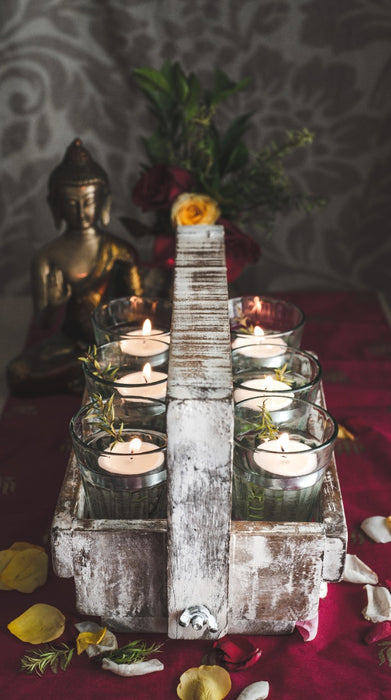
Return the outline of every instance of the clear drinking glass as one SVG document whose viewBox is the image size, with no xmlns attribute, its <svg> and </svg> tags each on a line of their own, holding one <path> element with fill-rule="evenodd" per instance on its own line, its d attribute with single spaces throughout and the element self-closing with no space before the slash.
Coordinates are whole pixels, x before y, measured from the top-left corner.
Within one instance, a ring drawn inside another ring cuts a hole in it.
<svg viewBox="0 0 391 700">
<path fill-rule="evenodd" d="M 75 455 L 81 475 L 86 498 L 88 517 L 102 519 L 145 519 L 166 517 L 166 407 L 164 403 L 150 400 L 127 402 L 115 399 L 114 404 L 116 427 L 122 422 L 124 426 L 121 435 L 123 441 L 119 442 L 113 447 L 114 438 L 103 430 L 98 420 L 90 411 L 96 404 L 87 404 L 74 415 L 70 423 L 70 431 Z M 131 440 L 141 441 L 134 448 L 131 447 Z"/>
<path fill-rule="evenodd" d="M 289 302 L 269 297 L 253 296 L 244 296 L 235 298 L 229 300 L 229 315 L 232 340 L 232 347 L 234 348 L 251 344 L 259 345 L 263 342 L 270 344 L 285 344 L 292 347 L 300 347 L 305 320 L 304 312 L 295 305 Z"/>
<path fill-rule="evenodd" d="M 234 469 L 233 484 L 233 520 L 287 521 L 308 521 L 316 516 L 320 492 L 324 476 L 331 459 L 338 430 L 337 422 L 324 408 L 311 402 L 295 398 L 287 399 L 283 408 L 278 402 L 281 394 L 274 394 L 260 398 L 257 408 L 251 398 L 235 405 Z M 267 428 L 263 435 L 260 431 L 262 423 L 271 425 L 276 434 Z"/>
<path fill-rule="evenodd" d="M 172 310 L 172 302 L 163 299 L 132 296 L 118 298 L 97 306 L 92 313 L 92 322 L 96 343 L 100 345 L 116 340 L 122 337 L 126 337 L 129 332 L 131 336 L 142 335 L 142 330 L 145 319 L 149 319 L 152 325 L 151 337 L 156 337 L 169 342 Z"/>
<path fill-rule="evenodd" d="M 234 399 L 236 403 L 242 400 L 277 392 L 288 398 L 301 398 L 315 403 L 319 393 L 321 374 L 321 367 L 318 361 L 312 354 L 284 345 L 271 345 L 263 344 L 264 356 L 253 356 L 251 352 L 254 346 L 243 346 L 232 350 L 232 359 L 234 394 Z"/>
<path fill-rule="evenodd" d="M 89 396 L 99 393 L 103 398 L 109 398 L 113 393 L 119 397 L 146 397 L 164 401 L 166 397 L 169 353 L 169 344 L 155 338 L 149 339 L 134 338 L 114 341 L 98 346 L 93 361 L 83 362 L 83 369 Z"/>
</svg>

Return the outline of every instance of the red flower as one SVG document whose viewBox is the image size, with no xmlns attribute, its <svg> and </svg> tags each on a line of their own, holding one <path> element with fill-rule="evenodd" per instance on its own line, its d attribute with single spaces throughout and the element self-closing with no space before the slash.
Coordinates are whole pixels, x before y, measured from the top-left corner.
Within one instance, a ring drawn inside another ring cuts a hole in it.
<svg viewBox="0 0 391 700">
<path fill-rule="evenodd" d="M 243 232 L 237 227 L 229 221 L 221 217 L 216 223 L 224 226 L 225 232 L 225 242 L 226 254 L 227 274 L 228 282 L 233 282 L 238 278 L 246 265 L 256 263 L 259 259 L 261 255 L 261 250 L 259 244 L 252 238 Z"/>
<path fill-rule="evenodd" d="M 177 167 L 168 167 L 164 165 L 155 165 L 144 173 L 142 177 L 137 182 L 133 190 L 132 197 L 134 204 L 139 207 L 144 211 L 152 211 L 162 209 L 168 209 L 176 197 L 180 194 L 191 189 L 193 184 L 193 177 L 187 170 Z"/>
<path fill-rule="evenodd" d="M 247 638 L 237 635 L 230 635 L 222 638 L 214 642 L 213 647 L 216 651 L 217 659 L 228 671 L 238 671 L 249 667 L 253 665 L 260 659 L 262 652 L 259 648 L 255 647 Z"/>
</svg>

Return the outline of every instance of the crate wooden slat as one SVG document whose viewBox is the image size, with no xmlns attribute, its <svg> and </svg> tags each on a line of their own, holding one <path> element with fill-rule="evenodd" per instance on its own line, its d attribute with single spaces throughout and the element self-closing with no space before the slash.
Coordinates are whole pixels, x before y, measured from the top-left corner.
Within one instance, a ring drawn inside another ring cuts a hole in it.
<svg viewBox="0 0 391 700">
<path fill-rule="evenodd" d="M 81 478 L 72 454 L 58 501 L 52 526 L 52 553 L 54 569 L 58 576 L 75 578 L 76 607 L 80 613 L 97 616 L 117 630 L 166 632 L 174 638 L 212 638 L 226 633 L 279 634 L 291 632 L 297 620 L 313 618 L 317 613 L 321 580 L 338 581 L 342 575 L 347 543 L 347 532 L 335 461 L 329 465 L 323 486 L 318 523 L 299 523 L 231 522 L 232 423 L 233 416 L 227 292 L 222 227 L 182 227 L 178 232 L 168 390 L 168 520 L 92 520 L 87 518 Z M 179 616 L 184 609 L 195 604 L 206 605 L 217 620 L 218 632 L 212 632 L 205 627 L 201 631 L 179 626 Z"/>
</svg>

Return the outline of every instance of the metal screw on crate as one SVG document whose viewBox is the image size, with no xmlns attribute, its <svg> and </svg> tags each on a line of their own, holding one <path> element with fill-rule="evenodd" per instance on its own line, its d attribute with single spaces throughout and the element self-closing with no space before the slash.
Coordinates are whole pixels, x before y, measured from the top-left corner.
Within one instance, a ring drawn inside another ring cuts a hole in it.
<svg viewBox="0 0 391 700">
<path fill-rule="evenodd" d="M 182 627 L 186 627 L 190 625 L 196 630 L 201 630 L 206 624 L 209 631 L 214 633 L 218 631 L 218 626 L 216 618 L 211 613 L 207 607 L 203 605 L 195 605 L 187 608 L 183 611 L 179 619 L 179 623 Z"/>
</svg>

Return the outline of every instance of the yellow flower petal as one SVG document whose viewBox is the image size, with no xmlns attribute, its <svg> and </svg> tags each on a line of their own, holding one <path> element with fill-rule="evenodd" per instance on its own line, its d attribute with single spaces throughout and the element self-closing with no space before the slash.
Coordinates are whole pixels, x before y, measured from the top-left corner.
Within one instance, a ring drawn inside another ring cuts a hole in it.
<svg viewBox="0 0 391 700">
<path fill-rule="evenodd" d="M 344 426 L 340 424 L 338 426 L 338 432 L 337 437 L 341 439 L 349 439 L 353 441 L 355 440 L 355 436 Z"/>
<path fill-rule="evenodd" d="M 15 550 L 19 551 L 27 549 L 37 549 L 43 551 L 45 551 L 44 547 L 26 542 L 22 541 L 17 541 L 12 544 L 9 549 L 11 550 Z"/>
<path fill-rule="evenodd" d="M 40 603 L 34 605 L 29 608 L 21 615 L 9 623 L 7 627 L 12 634 L 22 641 L 37 644 L 48 642 L 58 638 L 64 632 L 65 624 L 65 617 L 56 607 L 49 605 Z"/>
<path fill-rule="evenodd" d="M 48 555 L 42 550 L 34 548 L 19 550 L 14 551 L 12 558 L 8 564 L 3 570 L 0 576 L 0 581 L 13 589 L 26 593 L 30 593 L 40 586 L 44 585 L 47 579 L 48 569 Z"/>
<path fill-rule="evenodd" d="M 174 226 L 184 225 L 214 224 L 221 214 L 220 210 L 216 201 L 207 195 L 194 193 L 182 193 L 177 197 L 172 206 L 171 213 L 172 222 Z"/>
<path fill-rule="evenodd" d="M 195 667 L 189 669 L 182 674 L 180 678 L 180 682 L 177 688 L 177 695 L 182 700 L 222 700 L 229 692 L 231 688 L 231 680 L 228 672 L 220 666 L 209 666 L 203 665 L 197 668 Z"/>
<path fill-rule="evenodd" d="M 80 632 L 76 640 L 77 652 L 79 656 L 89 645 L 96 645 L 100 643 L 103 639 L 106 633 L 107 627 L 99 629 L 97 632 Z"/>
<path fill-rule="evenodd" d="M 14 553 L 8 549 L 6 550 L 0 550 L 0 590 L 12 590 L 12 587 L 8 585 L 2 581 L 2 574 L 5 568 L 7 567 L 14 555 Z"/>
</svg>

